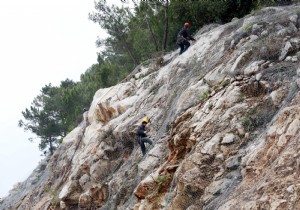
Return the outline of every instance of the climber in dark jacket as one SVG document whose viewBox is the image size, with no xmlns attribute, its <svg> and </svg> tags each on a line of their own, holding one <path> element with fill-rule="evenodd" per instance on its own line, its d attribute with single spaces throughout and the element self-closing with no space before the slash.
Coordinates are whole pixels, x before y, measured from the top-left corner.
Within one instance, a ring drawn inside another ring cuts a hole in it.
<svg viewBox="0 0 300 210">
<path fill-rule="evenodd" d="M 190 25 L 189 23 L 185 23 L 183 28 L 182 28 L 178 34 L 177 41 L 176 43 L 180 46 L 180 50 L 179 54 L 181 54 L 187 50 L 189 48 L 190 44 L 188 40 L 192 40 L 195 41 L 195 39 L 190 35 L 189 30 Z"/>
<path fill-rule="evenodd" d="M 146 126 L 149 122 L 150 121 L 146 118 L 142 121 L 142 125 L 139 126 L 137 130 L 137 136 L 139 145 L 140 143 L 141 149 L 143 156 L 146 154 L 145 142 L 149 143 L 151 145 L 153 144 L 152 140 L 149 138 L 147 136 L 145 132 L 145 128 Z"/>
</svg>

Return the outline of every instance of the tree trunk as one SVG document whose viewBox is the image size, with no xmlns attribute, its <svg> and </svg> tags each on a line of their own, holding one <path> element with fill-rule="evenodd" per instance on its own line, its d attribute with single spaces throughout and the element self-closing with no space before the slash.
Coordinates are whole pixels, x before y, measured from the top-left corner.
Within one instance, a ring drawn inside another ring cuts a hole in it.
<svg viewBox="0 0 300 210">
<path fill-rule="evenodd" d="M 152 39 L 154 46 L 155 46 L 155 50 L 158 51 L 159 51 L 158 45 L 154 34 L 152 30 L 151 26 L 149 22 L 148 17 L 146 17 L 146 20 L 147 26 L 149 30 L 150 35 Z"/>
<path fill-rule="evenodd" d="M 168 28 L 168 14 L 169 0 L 166 0 L 166 3 L 164 7 L 165 11 L 165 19 L 164 32 L 163 36 L 162 49 L 164 52 L 166 49 L 167 44 Z"/>
<path fill-rule="evenodd" d="M 138 63 L 131 50 L 126 40 L 124 38 L 123 40 L 125 47 L 131 58 L 134 63 L 135 67 L 136 65 L 137 67 Z"/>
</svg>

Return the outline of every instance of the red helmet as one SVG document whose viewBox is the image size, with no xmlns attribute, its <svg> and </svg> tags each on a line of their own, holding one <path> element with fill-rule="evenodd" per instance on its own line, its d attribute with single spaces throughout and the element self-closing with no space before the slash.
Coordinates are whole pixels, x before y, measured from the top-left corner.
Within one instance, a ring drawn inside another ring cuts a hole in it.
<svg viewBox="0 0 300 210">
<path fill-rule="evenodd" d="M 187 21 L 184 25 L 184 26 L 189 27 L 190 27 L 190 25 Z"/>
</svg>

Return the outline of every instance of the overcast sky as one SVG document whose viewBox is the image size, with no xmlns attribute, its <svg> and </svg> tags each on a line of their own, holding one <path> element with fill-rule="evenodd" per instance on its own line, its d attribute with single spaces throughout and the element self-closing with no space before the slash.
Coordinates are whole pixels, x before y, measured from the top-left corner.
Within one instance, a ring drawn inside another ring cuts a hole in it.
<svg viewBox="0 0 300 210">
<path fill-rule="evenodd" d="M 0 129 L 0 166 L 1 170 L 0 177 L 0 197 L 3 197 L 17 182 L 25 180 L 36 166 L 42 157 L 36 143 L 31 143 L 27 140 L 30 135 L 17 126 L 18 120 L 22 118 L 21 112 L 30 105 L 34 97 L 38 95 L 41 88 L 45 85 L 51 83 L 56 86 L 63 80 L 67 78 L 71 79 L 75 81 L 79 81 L 80 75 L 97 60 L 95 42 L 98 36 L 105 36 L 105 33 L 99 28 L 101 27 L 88 19 L 88 13 L 94 10 L 94 0 L 53 0 L 49 1 L 39 0 L 16 0 L 8 1 L 0 1 L 0 69 L 1 73 L 0 80 L 0 95 L 1 99 L 0 108 L 0 118 L 1 122 Z M 118 2 L 118 0 L 111 0 L 108 2 Z"/>
</svg>

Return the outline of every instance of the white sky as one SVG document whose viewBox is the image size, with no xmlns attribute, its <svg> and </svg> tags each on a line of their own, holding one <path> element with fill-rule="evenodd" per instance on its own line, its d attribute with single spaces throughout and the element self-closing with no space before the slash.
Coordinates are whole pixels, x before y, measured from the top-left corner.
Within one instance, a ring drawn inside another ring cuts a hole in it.
<svg viewBox="0 0 300 210">
<path fill-rule="evenodd" d="M 14 184 L 27 178 L 42 157 L 36 143 L 31 143 L 27 140 L 30 135 L 17 126 L 18 120 L 22 118 L 21 112 L 30 105 L 34 97 L 38 95 L 41 88 L 47 84 L 59 85 L 61 81 L 68 78 L 79 82 L 80 74 L 97 61 L 95 42 L 98 36 L 105 34 L 98 25 L 88 19 L 88 13 L 94 10 L 94 0 L 53 0 L 49 1 L 41 0 L 4 0 L 0 2 L 0 69 L 1 73 L 0 80 L 0 95 L 1 99 L 0 108 L 0 136 L 0 198 L 7 194 Z M 119 2 L 119 0 L 109 0 L 109 2 Z"/>
</svg>

